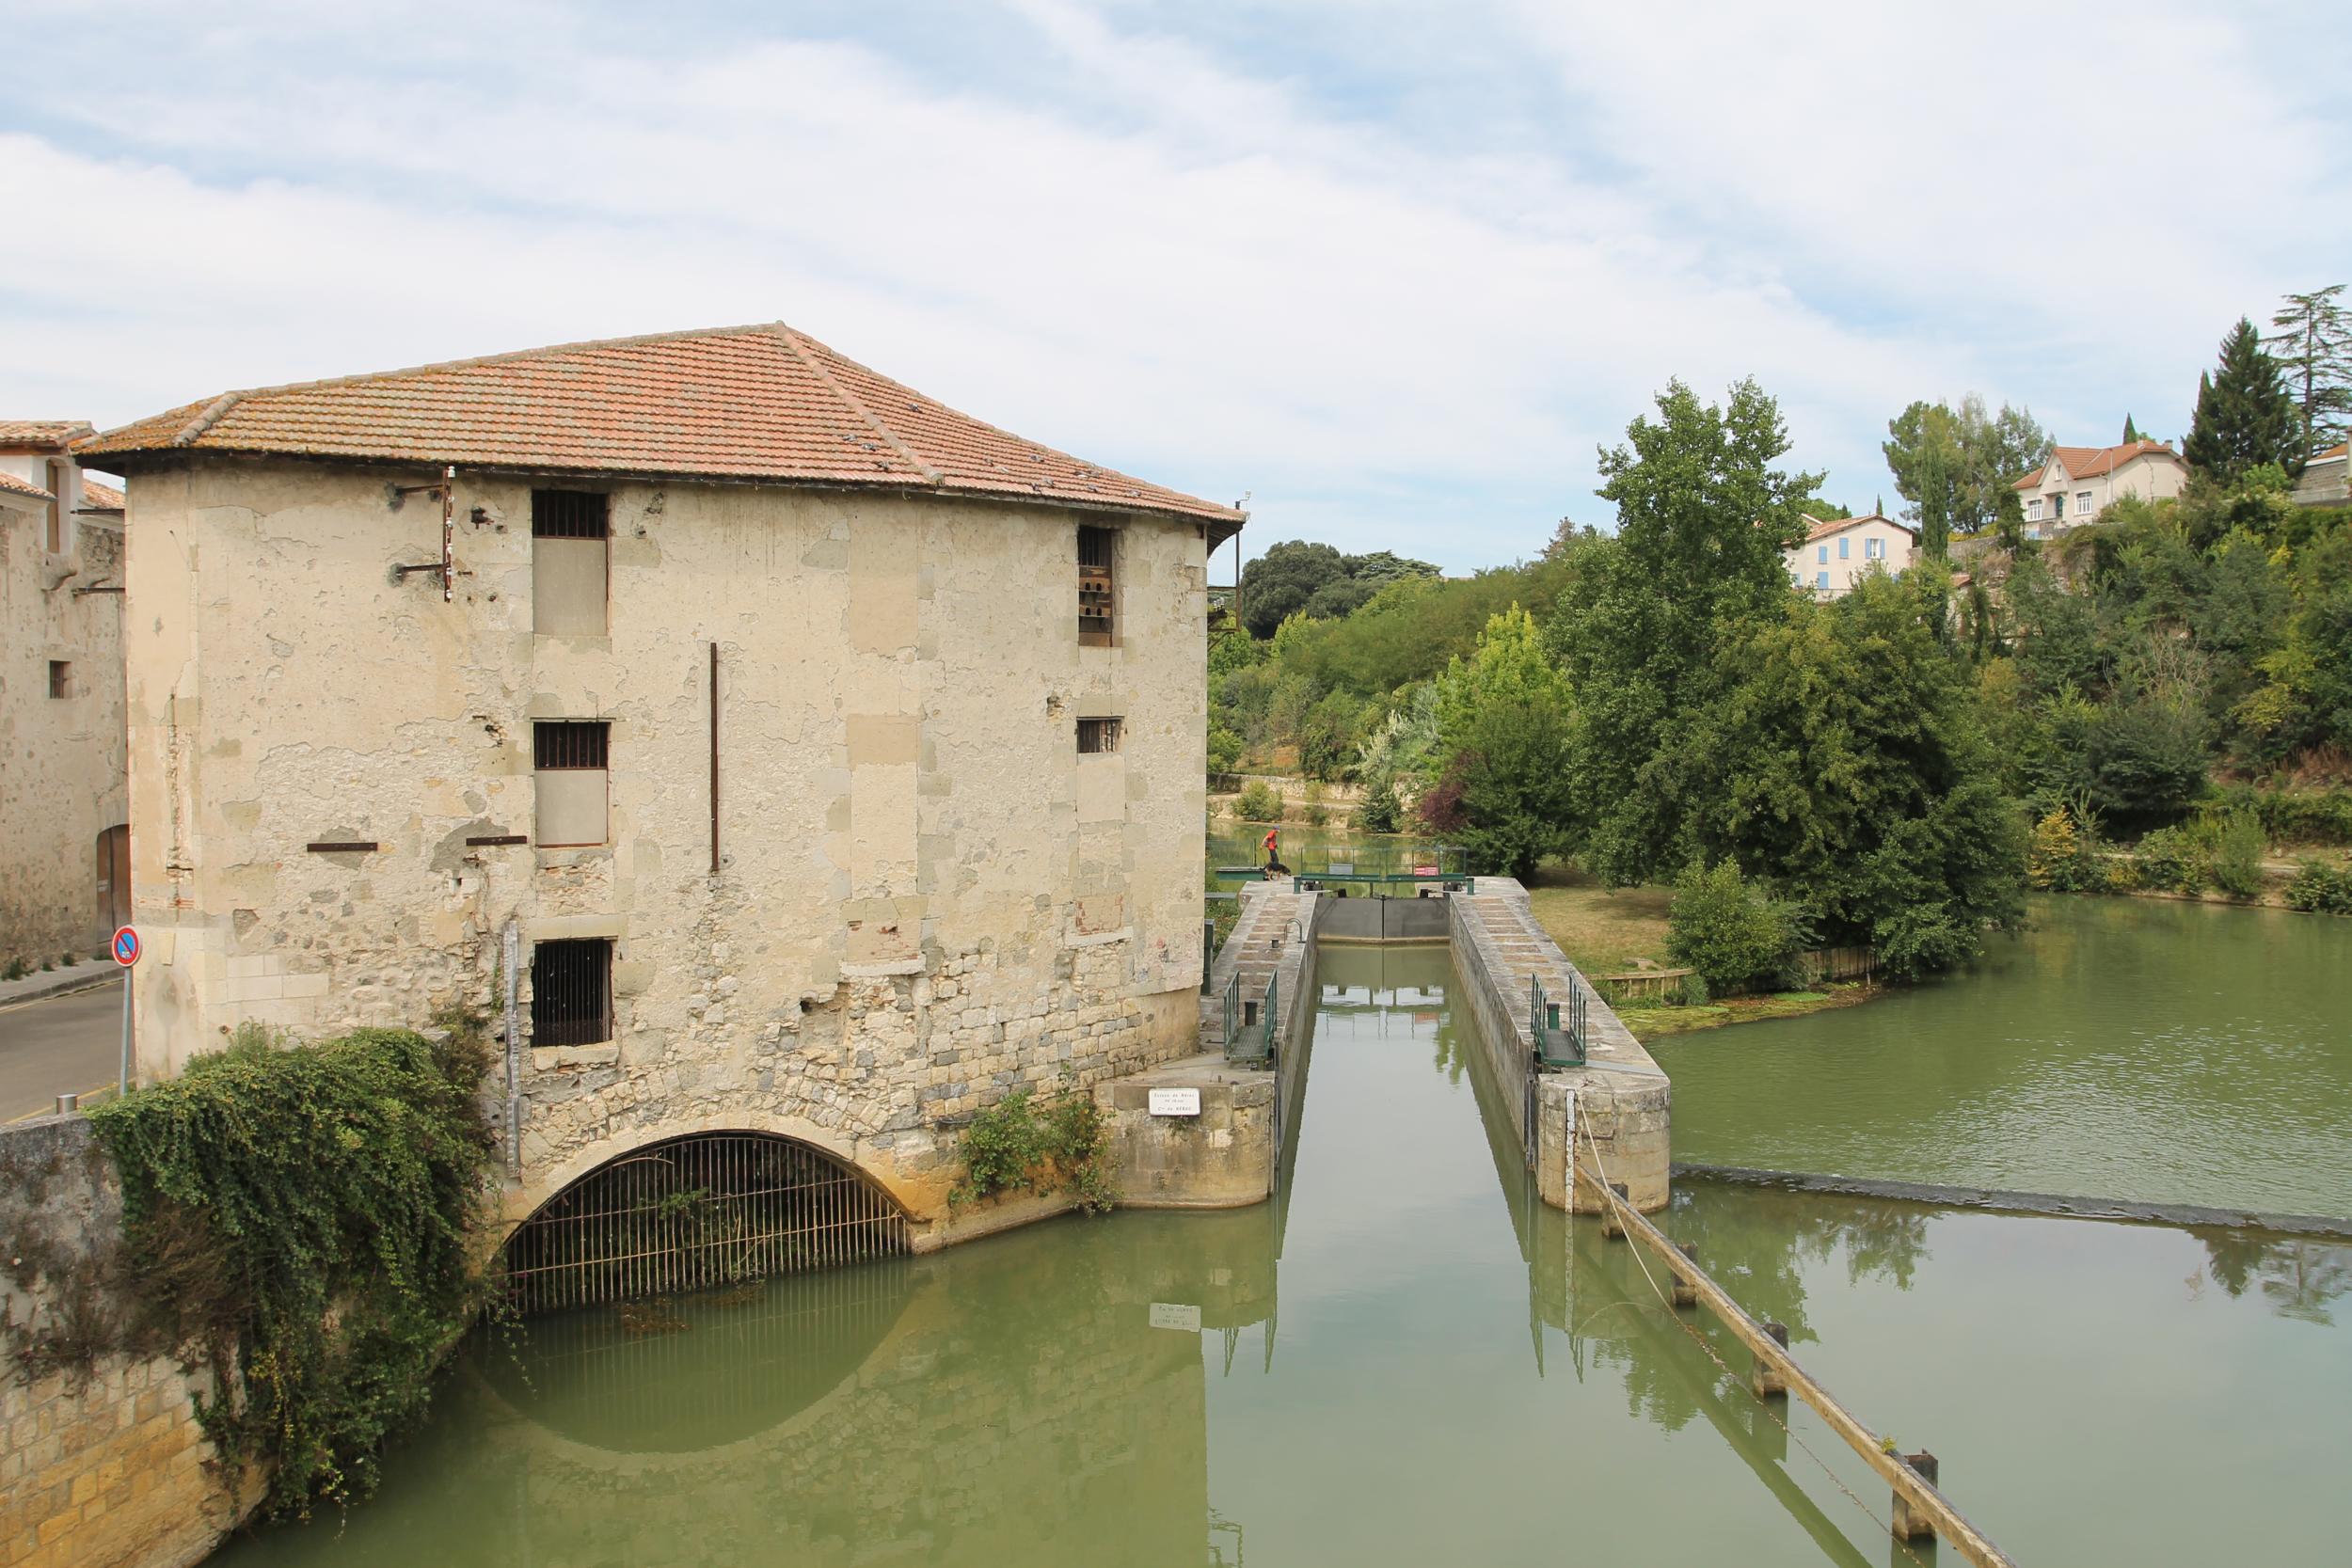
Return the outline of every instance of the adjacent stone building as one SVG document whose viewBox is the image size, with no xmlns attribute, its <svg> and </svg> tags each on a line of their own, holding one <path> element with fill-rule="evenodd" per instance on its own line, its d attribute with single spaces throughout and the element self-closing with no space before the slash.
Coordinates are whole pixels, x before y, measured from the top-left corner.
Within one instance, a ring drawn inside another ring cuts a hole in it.
<svg viewBox="0 0 2352 1568">
<path fill-rule="evenodd" d="M 122 614 L 122 496 L 84 474 L 68 443 L 91 434 L 88 424 L 69 420 L 0 420 L 0 969 L 93 956 L 128 908 Z"/>
<path fill-rule="evenodd" d="M 943 1213 L 954 1120 L 1020 1086 L 1094 1083 L 1193 1052 L 1201 966 L 1205 560 L 1242 515 L 1081 462 L 959 414 L 779 324 L 592 343 L 208 399 L 92 439 L 81 455 L 128 476 L 132 880 L 150 955 L 136 984 L 140 1072 L 167 1075 L 248 1022 L 310 1036 L 360 1024 L 421 1024 L 452 1005 L 501 1013 L 511 974 L 520 1008 L 517 1214 L 615 1155 L 685 1132 L 740 1128 L 797 1137 L 866 1171 L 919 1220 Z"/>
</svg>

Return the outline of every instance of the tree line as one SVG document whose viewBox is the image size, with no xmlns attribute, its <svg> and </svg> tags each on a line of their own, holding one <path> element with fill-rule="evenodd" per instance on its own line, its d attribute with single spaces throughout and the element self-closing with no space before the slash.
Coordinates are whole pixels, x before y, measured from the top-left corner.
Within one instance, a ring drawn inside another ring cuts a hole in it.
<svg viewBox="0 0 2352 1568">
<path fill-rule="evenodd" d="M 1463 842 L 1484 866 L 1521 877 L 1562 856 L 1613 884 L 1675 880 L 1689 908 L 1711 910 L 1710 981 L 1742 984 L 1781 980 L 1804 947 L 1868 944 L 1898 977 L 1949 968 L 2022 913 L 2030 828 L 2060 811 L 2086 834 L 2143 832 L 2215 809 L 2218 781 L 2352 778 L 2352 531 L 2344 510 L 2296 506 L 2291 478 L 2352 419 L 2352 341 L 2331 289 L 2290 298 L 2267 344 L 2241 322 L 2203 378 L 2185 451 L 2194 473 L 2177 500 L 2125 499 L 2050 542 L 2024 537 L 2016 482 L 2048 458 L 2050 440 L 2024 409 L 1915 403 L 1890 420 L 1885 455 L 1924 546 L 1920 564 L 1824 601 L 1793 587 L 1785 560 L 1815 518 L 1846 513 L 1819 495 L 1821 476 L 1789 469 L 1787 425 L 1773 398 L 1748 380 L 1713 404 L 1675 381 L 1600 458 L 1613 534 L 1565 524 L 1537 558 L 1455 580 L 1398 558 L 1347 558 L 1325 546 L 1277 546 L 1243 583 L 1248 623 L 1220 628 L 1211 644 L 1211 768 L 1228 771 L 1245 757 L 1365 786 L 1360 829 L 1416 827 Z"/>
</svg>

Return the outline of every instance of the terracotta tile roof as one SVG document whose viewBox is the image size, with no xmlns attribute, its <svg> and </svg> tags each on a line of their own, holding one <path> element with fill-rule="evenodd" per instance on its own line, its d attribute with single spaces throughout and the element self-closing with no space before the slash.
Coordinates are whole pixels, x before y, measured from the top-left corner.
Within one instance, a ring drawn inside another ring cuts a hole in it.
<svg viewBox="0 0 2352 1568">
<path fill-rule="evenodd" d="M 89 436 L 92 427 L 84 420 L 0 420 L 0 446 L 16 447 L 61 447 L 75 438 Z"/>
<path fill-rule="evenodd" d="M 100 483 L 85 476 L 82 481 L 82 504 L 84 508 L 97 510 L 122 510 L 126 503 L 124 493 L 117 488 Z"/>
<path fill-rule="evenodd" d="M 2143 455 L 2158 452 L 2178 458 L 2168 444 L 2150 439 L 2105 448 L 2054 446 L 2052 455 L 2070 480 L 2078 480 L 2104 475 Z M 2047 463 L 2015 482 L 2014 489 L 2034 489 L 2041 484 L 2048 467 Z"/>
<path fill-rule="evenodd" d="M 2323 462 L 2339 459 L 2344 459 L 2352 454 L 2352 443 L 2340 443 L 2334 447 L 2325 450 L 2307 461 L 2312 462 Z"/>
<path fill-rule="evenodd" d="M 0 492 L 21 497 L 44 500 L 53 499 L 51 492 L 19 477 L 0 471 Z"/>
<path fill-rule="evenodd" d="M 1871 522 L 1884 522 L 1911 535 L 1915 541 L 1919 537 L 1919 531 L 1915 527 L 1876 515 L 1830 519 L 1817 519 L 1806 514 L 1805 518 L 1810 525 L 1805 543 L 1830 536 L 1860 524 Z"/>
<path fill-rule="evenodd" d="M 79 456 L 142 458 L 187 451 L 293 455 L 413 464 L 874 486 L 1140 511 L 1239 525 L 1242 513 L 1108 470 L 1015 436 L 943 405 L 778 323 L 575 344 L 370 375 L 240 392 L 185 405 L 81 442 Z"/>
</svg>

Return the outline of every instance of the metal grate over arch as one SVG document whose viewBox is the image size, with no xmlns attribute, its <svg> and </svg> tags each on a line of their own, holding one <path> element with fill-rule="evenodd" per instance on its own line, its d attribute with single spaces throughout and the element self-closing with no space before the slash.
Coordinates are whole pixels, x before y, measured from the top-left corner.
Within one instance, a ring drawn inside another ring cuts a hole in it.
<svg viewBox="0 0 2352 1568">
<path fill-rule="evenodd" d="M 503 1258 L 512 1301 L 525 1314 L 719 1287 L 854 1262 L 906 1251 L 906 1217 L 888 1196 L 855 1170 L 809 1146 L 777 1135 L 747 1132 L 689 1134 L 645 1147 L 601 1165 L 550 1199 L 508 1239 Z"/>
</svg>

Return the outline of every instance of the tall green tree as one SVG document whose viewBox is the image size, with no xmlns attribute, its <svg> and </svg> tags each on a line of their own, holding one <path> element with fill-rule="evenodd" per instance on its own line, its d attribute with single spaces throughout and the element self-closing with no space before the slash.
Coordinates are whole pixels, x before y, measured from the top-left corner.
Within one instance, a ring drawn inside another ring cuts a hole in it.
<svg viewBox="0 0 2352 1568">
<path fill-rule="evenodd" d="M 1717 695 L 1688 741 L 1707 781 L 1690 841 L 1697 858 L 1710 863 L 1730 858 L 1808 914 L 1826 943 L 1872 943 L 1892 974 L 1910 976 L 1949 967 L 1974 956 L 1987 928 L 2014 923 L 2022 913 L 2024 830 L 1981 734 L 1966 668 L 1943 643 L 1944 593 L 1915 573 L 1899 579 L 1872 574 L 1842 598 L 1823 605 L 1787 595 L 1777 615 L 1751 625 L 1720 650 Z"/>
<path fill-rule="evenodd" d="M 1331 545 L 1306 541 L 1282 541 L 1270 546 L 1263 555 L 1246 563 L 1240 583 L 1244 624 L 1254 637 L 1270 638 L 1286 618 L 1305 608 L 1319 589 L 1347 577 L 1344 556 Z"/>
<path fill-rule="evenodd" d="M 1983 398 L 1971 392 L 1955 408 L 1943 403 L 1915 402 L 1888 422 L 1889 437 L 1881 448 L 1901 496 L 1912 503 L 1902 515 L 1925 527 L 1930 510 L 1940 511 L 1947 533 L 1974 534 L 1996 523 L 2001 495 L 2020 475 L 2045 461 L 2051 439 L 2026 410 L 2004 404 L 1997 414 L 1989 411 Z"/>
<path fill-rule="evenodd" d="M 1470 659 L 1456 658 L 1436 683 L 1435 713 L 1440 777 L 1432 792 L 1452 820 L 1432 824 L 1458 834 L 1481 867 L 1525 879 L 1545 857 L 1565 847 L 1571 829 L 1569 689 L 1547 656 L 1531 614 L 1517 605 L 1491 619 Z"/>
<path fill-rule="evenodd" d="M 1553 650 L 1576 696 L 1575 798 L 1590 868 L 1615 883 L 1634 882 L 1680 868 L 1691 758 L 1679 742 L 1713 670 L 1716 648 L 1743 623 L 1774 613 L 1788 593 L 1784 553 L 1804 538 L 1803 508 L 1821 477 L 1777 467 L 1790 445 L 1778 405 L 1752 380 L 1742 380 L 1721 405 L 1707 404 L 1677 380 L 1657 398 L 1657 417 L 1632 420 L 1626 444 L 1601 452 L 1602 495 L 1618 508 L 1619 534 L 1581 548 L 1553 621 Z"/>
<path fill-rule="evenodd" d="M 2352 312 L 2338 299 L 2347 286 L 2341 283 L 2309 293 L 2288 294 L 2271 320 L 2277 331 L 2262 340 L 2281 366 L 2301 421 L 2298 457 L 2305 460 L 2346 438 L 2347 428 L 2352 428 Z"/>
<path fill-rule="evenodd" d="M 2302 465 L 2300 420 L 2277 362 L 2265 350 L 2251 321 L 2242 318 L 2221 341 L 2217 369 L 2201 374 L 2192 424 L 2181 454 L 2190 467 L 2233 483 L 2253 468 L 2269 463 L 2296 473 Z"/>
<path fill-rule="evenodd" d="M 2137 429 L 2132 416 L 2127 413 L 2121 443 L 2126 446 L 2134 445 L 2143 438 Z"/>
</svg>

